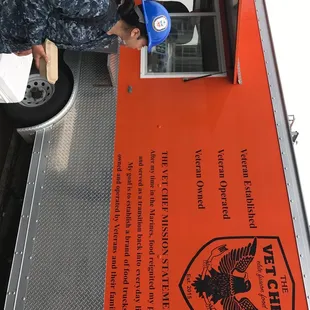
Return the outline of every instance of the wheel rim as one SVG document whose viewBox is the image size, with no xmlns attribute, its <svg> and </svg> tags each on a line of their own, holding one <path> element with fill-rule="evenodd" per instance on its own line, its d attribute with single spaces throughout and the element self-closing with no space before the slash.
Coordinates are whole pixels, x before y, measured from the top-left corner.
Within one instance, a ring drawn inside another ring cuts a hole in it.
<svg viewBox="0 0 310 310">
<path fill-rule="evenodd" d="M 24 98 L 20 103 L 22 105 L 29 108 L 33 107 L 37 107 L 42 105 L 49 101 L 50 99 L 53 95 L 55 91 L 55 86 L 49 83 L 46 79 L 42 78 L 39 74 L 33 74 L 35 75 L 31 75 L 28 81 L 27 87 Z"/>
</svg>

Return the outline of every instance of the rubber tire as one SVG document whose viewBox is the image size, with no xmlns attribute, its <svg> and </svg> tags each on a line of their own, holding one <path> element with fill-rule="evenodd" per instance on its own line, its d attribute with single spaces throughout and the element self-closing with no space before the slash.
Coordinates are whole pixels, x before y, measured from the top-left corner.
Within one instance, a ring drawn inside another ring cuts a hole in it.
<svg viewBox="0 0 310 310">
<path fill-rule="evenodd" d="M 71 95 L 73 87 L 73 76 L 71 71 L 67 65 L 62 61 L 60 61 L 59 66 L 59 76 L 58 80 L 55 84 L 55 91 L 52 97 L 42 105 L 37 107 L 26 107 L 18 103 L 12 103 L 3 105 L 5 112 L 12 121 L 15 128 L 23 128 L 37 125 L 42 123 L 50 119 L 62 110 L 67 103 Z M 32 69 L 30 74 L 38 74 L 38 70 Z"/>
</svg>

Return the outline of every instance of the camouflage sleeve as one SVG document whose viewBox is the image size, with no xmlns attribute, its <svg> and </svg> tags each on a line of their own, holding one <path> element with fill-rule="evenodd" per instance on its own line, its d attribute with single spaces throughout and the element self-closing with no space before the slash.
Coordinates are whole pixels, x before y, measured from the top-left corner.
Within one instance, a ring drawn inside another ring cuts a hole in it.
<svg viewBox="0 0 310 310">
<path fill-rule="evenodd" d="M 81 17 L 93 17 L 104 14 L 107 14 L 108 12 L 110 0 L 22 0 L 24 8 L 24 17 L 26 21 L 28 29 L 28 35 L 30 43 L 33 45 L 41 44 L 44 40 L 45 30 L 47 26 L 47 20 L 49 15 L 55 7 L 62 10 L 64 14 L 68 16 Z"/>
<path fill-rule="evenodd" d="M 65 15 L 77 17 L 86 17 L 84 18 L 94 17 L 100 15 L 102 15 L 108 12 L 109 6 L 111 0 L 51 0 L 57 2 L 58 6 L 62 10 Z"/>
<path fill-rule="evenodd" d="M 28 39 L 32 45 L 38 45 L 43 43 L 44 37 L 44 32 L 47 25 L 47 20 L 49 15 L 53 8 L 53 6 L 50 0 L 24 0 L 22 2 L 24 6 L 24 16 L 28 29 Z"/>
</svg>

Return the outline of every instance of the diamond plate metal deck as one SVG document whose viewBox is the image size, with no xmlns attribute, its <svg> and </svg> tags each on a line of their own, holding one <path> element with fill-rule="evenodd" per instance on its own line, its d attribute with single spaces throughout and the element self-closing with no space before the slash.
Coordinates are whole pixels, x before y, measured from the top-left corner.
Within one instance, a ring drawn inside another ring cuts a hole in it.
<svg viewBox="0 0 310 310">
<path fill-rule="evenodd" d="M 47 310 L 52 309 L 103 309 L 109 215 L 112 175 L 117 88 L 111 86 L 111 82 L 106 65 L 107 54 L 85 53 L 82 58 L 79 76 L 80 81 L 74 104 L 67 115 L 57 124 L 41 133 L 40 139 L 44 140 L 44 135 L 48 133 L 48 151 L 40 153 L 39 157 L 47 159 L 47 166 L 43 176 L 33 185 L 41 190 L 42 199 L 38 201 L 29 201 L 32 210 L 37 210 L 30 214 L 30 222 L 35 224 L 34 236 L 28 234 L 26 240 L 33 240 L 33 246 L 26 248 L 12 270 L 10 287 L 5 309 Z M 111 70 L 117 70 L 118 65 L 114 65 Z M 114 57 L 113 61 L 118 63 L 118 57 Z M 27 208 L 26 200 L 23 209 Z"/>
</svg>

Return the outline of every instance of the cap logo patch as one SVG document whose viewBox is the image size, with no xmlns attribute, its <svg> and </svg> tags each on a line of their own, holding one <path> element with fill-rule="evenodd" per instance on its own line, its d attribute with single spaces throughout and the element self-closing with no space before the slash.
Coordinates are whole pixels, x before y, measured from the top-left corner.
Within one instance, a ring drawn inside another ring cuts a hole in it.
<svg viewBox="0 0 310 310">
<path fill-rule="evenodd" d="M 166 17 L 162 15 L 157 17 L 153 20 L 153 29 L 158 32 L 165 31 L 163 30 L 167 29 L 168 25 L 168 21 Z"/>
</svg>

